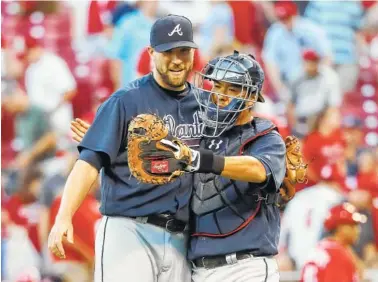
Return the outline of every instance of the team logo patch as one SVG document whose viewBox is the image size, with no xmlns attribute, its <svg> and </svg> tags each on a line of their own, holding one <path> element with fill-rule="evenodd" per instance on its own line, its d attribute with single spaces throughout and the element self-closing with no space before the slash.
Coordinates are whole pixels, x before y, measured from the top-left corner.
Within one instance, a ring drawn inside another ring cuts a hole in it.
<svg viewBox="0 0 378 282">
<path fill-rule="evenodd" d="M 207 149 L 209 149 L 213 151 L 222 151 L 226 148 L 227 144 L 227 141 L 222 139 L 217 138 L 215 139 L 210 139 L 206 140 L 206 145 L 205 145 Z"/>
<path fill-rule="evenodd" d="M 151 172 L 154 173 L 168 173 L 169 171 L 169 165 L 168 161 L 164 160 L 159 160 L 161 161 L 151 161 Z"/>
<path fill-rule="evenodd" d="M 169 36 L 173 36 L 174 33 L 176 33 L 180 36 L 184 35 L 183 34 L 183 33 L 181 29 L 180 24 L 177 24 L 173 30 L 169 33 L 168 34 Z"/>
</svg>

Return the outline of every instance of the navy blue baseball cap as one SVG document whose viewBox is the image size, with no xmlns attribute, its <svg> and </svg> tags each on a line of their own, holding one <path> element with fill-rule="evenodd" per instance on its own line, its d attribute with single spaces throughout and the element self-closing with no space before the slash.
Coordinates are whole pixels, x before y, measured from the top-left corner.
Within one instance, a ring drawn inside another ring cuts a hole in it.
<svg viewBox="0 0 378 282">
<path fill-rule="evenodd" d="M 191 21 L 187 18 L 183 16 L 173 15 L 168 15 L 157 20 L 154 24 L 151 29 L 150 38 L 150 46 L 158 52 L 164 52 L 174 48 L 185 47 L 194 48 L 198 48 L 197 44 L 193 40 L 193 29 Z"/>
</svg>

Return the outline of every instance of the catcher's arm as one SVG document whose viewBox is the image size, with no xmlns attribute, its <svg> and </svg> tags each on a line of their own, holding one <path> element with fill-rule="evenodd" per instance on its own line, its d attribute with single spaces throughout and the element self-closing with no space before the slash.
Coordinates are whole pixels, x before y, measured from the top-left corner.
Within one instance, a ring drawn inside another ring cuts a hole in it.
<svg viewBox="0 0 378 282">
<path fill-rule="evenodd" d="M 225 162 L 223 171 L 221 172 L 221 176 L 235 180 L 256 183 L 261 183 L 265 181 L 267 177 L 265 168 L 261 162 L 255 158 L 251 156 L 230 156 L 224 158 L 224 162 Z"/>
<path fill-rule="evenodd" d="M 189 172 L 212 173 L 236 180 L 255 183 L 263 183 L 267 178 L 267 173 L 265 168 L 261 161 L 252 156 L 220 156 L 215 154 L 210 150 L 201 149 L 197 150 L 189 149 L 191 152 L 191 163 L 182 170 Z M 162 140 L 162 143 L 178 151 L 181 149 L 167 140 Z"/>
</svg>

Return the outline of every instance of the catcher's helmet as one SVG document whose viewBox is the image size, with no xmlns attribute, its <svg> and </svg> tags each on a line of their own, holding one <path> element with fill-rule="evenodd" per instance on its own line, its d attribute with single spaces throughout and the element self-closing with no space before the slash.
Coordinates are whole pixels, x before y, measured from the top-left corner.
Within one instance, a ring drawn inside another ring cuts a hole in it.
<svg viewBox="0 0 378 282">
<path fill-rule="evenodd" d="M 342 203 L 344 204 L 337 205 L 331 208 L 324 222 L 324 227 L 329 231 L 331 231 L 335 229 L 338 225 L 345 224 L 350 224 L 352 225 L 366 222 L 366 216 L 361 214 L 357 212 L 355 207 L 352 204 L 348 203 Z"/>
<path fill-rule="evenodd" d="M 264 72 L 260 65 L 252 55 L 241 54 L 234 50 L 234 54 L 226 57 L 219 57 L 209 62 L 200 73 L 196 73 L 194 80 L 197 89 L 194 93 L 200 108 L 199 113 L 204 125 L 203 136 L 216 137 L 220 135 L 225 131 L 233 126 L 241 112 L 252 107 L 256 101 L 261 102 L 265 102 L 261 92 L 264 80 Z M 238 87 L 241 91 L 235 95 L 228 95 L 219 91 L 213 87 L 211 90 L 205 89 L 204 84 L 206 80 L 214 82 L 224 82 Z M 226 97 L 232 101 L 225 106 L 221 106 L 219 101 Z"/>
</svg>

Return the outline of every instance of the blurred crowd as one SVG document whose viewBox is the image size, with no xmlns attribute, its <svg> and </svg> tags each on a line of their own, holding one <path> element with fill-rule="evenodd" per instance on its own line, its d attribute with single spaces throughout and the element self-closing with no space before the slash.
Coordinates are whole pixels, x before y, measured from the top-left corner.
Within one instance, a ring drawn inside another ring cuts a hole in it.
<svg viewBox="0 0 378 282">
<path fill-rule="evenodd" d="M 266 103 L 256 106 L 254 114 L 274 120 L 283 136 L 293 134 L 301 139 L 305 160 L 309 165 L 307 182 L 298 185 L 296 197 L 282 209 L 282 222 L 280 243 L 279 266 L 282 271 L 300 270 L 306 260 L 307 250 L 314 248 L 324 235 L 323 223 L 329 210 L 340 202 L 348 201 L 367 217 L 367 222 L 361 225 L 359 238 L 353 249 L 363 269 L 378 269 L 378 3 L 374 1 L 199 1 L 73 1 L 1 1 L 1 8 L 1 179 L 1 278 L 5 281 L 89 281 L 93 264 L 95 231 L 98 218 L 99 183 L 95 184 L 90 194 L 73 219 L 75 243 L 66 245 L 66 260 L 59 260 L 51 256 L 47 250 L 47 237 L 56 215 L 65 181 L 77 157 L 76 144 L 70 136 L 70 121 L 79 117 L 91 124 L 98 107 L 115 90 L 133 80 L 150 72 L 151 64 L 147 49 L 151 27 L 156 18 L 169 14 L 185 15 L 192 21 L 199 48 L 195 54 L 194 71 L 200 71 L 206 61 L 214 57 L 231 53 L 234 49 L 253 54 L 262 63 L 266 76 L 264 90 Z"/>
</svg>

